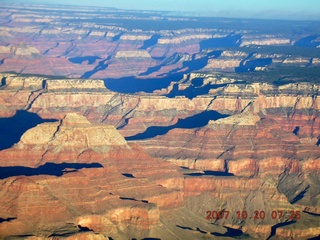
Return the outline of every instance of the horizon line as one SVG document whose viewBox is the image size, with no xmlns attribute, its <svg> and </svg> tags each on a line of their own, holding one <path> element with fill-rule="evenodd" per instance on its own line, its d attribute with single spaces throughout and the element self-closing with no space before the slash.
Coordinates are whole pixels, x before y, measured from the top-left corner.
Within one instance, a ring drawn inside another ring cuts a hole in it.
<svg viewBox="0 0 320 240">
<path fill-rule="evenodd" d="M 254 20 L 264 20 L 269 21 L 267 20 L 280 21 L 298 21 L 315 22 L 319 22 L 320 18 L 309 18 L 311 19 L 303 18 L 281 18 L 268 16 L 264 17 L 260 17 L 253 15 L 253 11 L 249 14 L 253 16 L 242 16 L 244 15 L 232 16 L 222 15 L 221 13 L 225 11 L 214 12 L 210 14 L 204 11 L 193 11 L 195 12 L 190 11 L 168 10 L 146 9 L 123 8 L 107 6 L 103 6 L 83 4 L 61 3 L 24 3 L 18 2 L 14 3 L 4 0 L 4 5 L 0 6 L 0 8 L 7 7 L 12 7 L 15 5 L 44 6 L 53 7 L 74 6 L 79 8 L 83 8 L 87 7 L 92 8 L 98 8 L 107 9 L 128 11 L 137 12 L 146 12 L 163 13 L 167 14 L 162 16 L 166 17 L 167 16 L 176 17 L 183 17 L 206 18 L 210 18 L 231 19 Z M 285 16 L 290 13 L 287 12 L 283 15 Z M 77 11 L 72 9 L 71 9 L 67 11 Z M 263 16 L 258 12 L 259 16 Z"/>
</svg>

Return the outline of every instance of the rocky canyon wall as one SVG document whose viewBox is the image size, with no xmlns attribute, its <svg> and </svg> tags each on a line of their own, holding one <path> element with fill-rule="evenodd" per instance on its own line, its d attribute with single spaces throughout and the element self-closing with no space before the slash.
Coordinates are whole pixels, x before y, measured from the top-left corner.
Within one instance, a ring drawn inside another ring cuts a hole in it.
<svg viewBox="0 0 320 240">
<path fill-rule="evenodd" d="M 204 234 L 214 239 L 219 235 L 229 236 L 226 226 L 239 234 L 245 234 L 258 238 L 297 236 L 302 239 L 316 236 L 318 231 L 319 202 L 317 202 L 319 178 L 319 111 L 318 84 L 303 83 L 277 86 L 264 83 L 238 84 L 229 79 L 225 85 L 211 90 L 210 94 L 197 96 L 191 99 L 184 96 L 171 97 L 142 93 L 134 95 L 115 93 L 105 88 L 103 80 L 49 79 L 43 77 L 26 77 L 3 73 L 0 93 L 2 121 L 16 119 L 22 111 L 39 115 L 43 120 L 56 118 L 55 122 L 44 123 L 23 132 L 13 146 L 0 150 L 2 179 L 2 202 L 0 230 L 1 236 L 24 235 L 35 235 L 43 238 L 66 233 L 76 236 L 81 233 L 88 237 L 93 232 L 98 236 L 119 237 L 133 236 L 139 238 L 149 237 L 160 238 L 166 236 L 173 240 L 172 230 L 176 229 L 182 237 L 192 238 Z M 218 219 L 208 215 L 208 211 L 228 211 L 231 216 Z M 40 215 L 28 224 L 24 223 L 31 213 L 40 211 Z M 249 213 L 251 219 L 242 219 L 242 211 Z M 274 216 L 276 210 L 284 212 L 283 216 Z M 10 140 L 7 132 L 1 140 Z M 257 219 L 256 212 L 267 217 Z M 313 223 L 306 226 L 305 221 Z"/>
</svg>

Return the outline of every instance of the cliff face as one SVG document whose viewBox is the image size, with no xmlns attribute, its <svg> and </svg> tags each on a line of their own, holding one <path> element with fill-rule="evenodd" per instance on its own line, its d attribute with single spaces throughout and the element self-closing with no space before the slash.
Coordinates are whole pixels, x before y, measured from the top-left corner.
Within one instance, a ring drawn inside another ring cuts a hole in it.
<svg viewBox="0 0 320 240">
<path fill-rule="evenodd" d="M 170 187 L 165 187 L 167 181 L 181 178 L 175 167 L 165 162 L 151 158 L 136 146 L 127 144 L 123 137 L 111 126 L 91 125 L 85 118 L 75 114 L 67 114 L 60 122 L 41 124 L 23 134 L 19 143 L 12 148 L 0 152 L 1 158 L 1 204 L 0 211 L 1 215 L 0 232 L 1 237 L 24 235 L 49 236 L 53 234 L 74 234 L 85 228 L 110 237 L 125 236 L 145 237 L 152 233 L 152 229 L 160 227 L 160 210 L 182 206 L 181 192 L 177 191 L 180 186 L 175 186 L 176 191 Z M 156 175 L 160 168 L 161 174 Z M 36 217 L 30 218 L 34 213 Z"/>
<path fill-rule="evenodd" d="M 107 236 L 172 238 L 171 230 L 179 231 L 179 237 L 191 238 L 198 234 L 197 228 L 215 238 L 214 233 L 227 234 L 224 225 L 258 238 L 297 236 L 304 239 L 316 236 L 318 225 L 305 225 L 306 221 L 318 222 L 319 204 L 317 200 L 320 165 L 318 139 L 320 135 L 318 85 L 309 83 L 289 84 L 278 87 L 263 83 L 249 84 L 237 83 L 232 79 L 223 79 L 213 75 L 194 74 L 188 81 L 203 77 L 203 84 L 223 84 L 217 88 L 211 89 L 209 94 L 197 96 L 191 99 L 184 96 L 168 97 L 148 94 L 128 95 L 108 91 L 100 80 L 85 81 L 76 79 L 54 80 L 32 77 L 18 77 L 12 74 L 5 74 L 0 92 L 2 116 L 12 117 L 17 109 L 35 112 L 43 118 L 55 118 L 60 120 L 39 125 L 25 132 L 17 144 L 0 152 L 3 193 L 0 228 L 1 236 L 26 235 L 46 236 L 65 233 L 78 234 L 80 229 L 88 229 Z M 214 226 L 205 219 L 207 211 L 224 210 L 230 211 L 230 218 L 217 220 Z M 266 213 L 266 219 L 242 221 L 237 215 L 238 211 L 246 211 L 254 217 L 255 211 Z M 289 226 L 281 225 L 286 221 L 292 221 L 289 214 L 298 211 L 302 218 Z M 24 223 L 32 212 L 38 211 L 42 213 L 29 224 Z M 279 210 L 287 212 L 282 218 L 272 219 L 272 213 Z M 176 225 L 193 230 L 177 229 Z M 83 117 L 69 112 L 76 112 L 88 118 Z M 47 219 L 45 213 L 50 213 L 51 218 Z M 173 213 L 182 218 L 174 218 Z M 185 88 L 191 85 L 185 82 Z"/>
<path fill-rule="evenodd" d="M 91 126 L 89 122 L 83 117 L 78 116 L 74 114 L 67 114 L 60 122 L 43 124 L 29 130 L 22 136 L 20 142 L 16 145 L 16 149 L 9 149 L 4 151 L 3 154 L 10 156 L 11 159 L 16 165 L 32 167 L 42 164 L 39 160 L 39 155 L 35 155 L 33 159 L 29 158 L 26 164 L 23 153 L 27 150 L 36 152 L 40 154 L 42 161 L 47 162 L 46 157 L 57 154 L 61 152 L 60 159 L 50 159 L 57 163 L 62 162 L 72 155 L 77 158 L 77 156 L 82 154 L 85 150 L 89 149 L 101 153 L 107 152 L 109 150 L 109 146 L 128 147 L 123 137 L 119 134 L 113 126 Z M 7 162 L 8 167 L 12 165 L 12 162 Z M 15 157 L 15 153 L 19 153 L 16 158 Z M 73 154 L 68 155 L 69 151 Z M 63 154 L 67 154 L 64 157 Z"/>
<path fill-rule="evenodd" d="M 260 35 L 259 37 L 252 35 L 249 34 L 243 38 L 242 41 L 241 45 L 243 46 L 254 45 L 286 45 L 291 44 L 291 40 L 288 38 L 284 36 L 282 37 L 278 35 Z"/>
<path fill-rule="evenodd" d="M 0 49 L 0 53 L 3 54 L 10 54 L 18 56 L 26 56 L 39 55 L 41 54 L 39 50 L 37 48 L 30 46 L 16 46 L 9 44 L 11 45 L 5 46 L 1 46 Z"/>
<path fill-rule="evenodd" d="M 298 115 L 294 113 L 304 109 L 312 109 L 319 111 L 318 85 L 305 83 L 289 84 L 278 87 L 266 83 L 248 84 L 227 84 L 221 87 L 211 89 L 209 94 L 197 96 L 191 99 L 184 96 L 171 97 L 146 95 L 147 94 L 133 95 L 121 94 L 109 91 L 104 86 L 103 81 L 97 80 L 50 80 L 42 78 L 25 78 L 17 77 L 16 81 L 14 75 L 4 77 L 7 84 L 1 87 L 0 96 L 2 100 L 1 111 L 2 116 L 13 116 L 16 110 L 25 109 L 38 113 L 42 118 L 62 118 L 67 112 L 76 112 L 87 117 L 90 121 L 98 123 L 108 123 L 118 127 L 124 136 L 131 136 L 145 131 L 150 126 L 170 126 L 176 124 L 179 118 L 183 119 L 202 112 L 210 110 L 232 115 L 240 112 L 249 107 L 254 114 L 264 113 L 266 109 L 286 109 L 288 117 L 283 117 L 292 125 L 285 127 L 289 131 L 293 131 L 297 125 L 301 127 L 300 134 L 304 131 L 313 131 L 313 142 L 317 137 L 317 112 L 313 121 L 311 116 L 304 116 L 303 111 Z M 208 78 L 203 84 L 217 84 L 234 80 L 216 80 Z M 298 117 L 305 120 L 300 121 L 312 121 L 312 125 L 307 122 L 303 128 L 301 122 L 293 120 Z M 245 122 L 251 117 L 241 116 L 246 117 L 240 121 Z M 233 123 L 237 122 L 235 115 Z M 170 93 L 170 89 L 165 91 Z"/>
<path fill-rule="evenodd" d="M 67 79 L 69 80 L 61 79 L 62 80 L 56 79 L 58 80 L 46 80 L 42 82 L 43 87 L 46 89 L 55 91 L 56 90 L 64 90 L 64 91 L 68 90 L 79 91 L 88 90 L 101 91 L 106 90 L 106 89 L 102 80 L 93 80 Z"/>
</svg>

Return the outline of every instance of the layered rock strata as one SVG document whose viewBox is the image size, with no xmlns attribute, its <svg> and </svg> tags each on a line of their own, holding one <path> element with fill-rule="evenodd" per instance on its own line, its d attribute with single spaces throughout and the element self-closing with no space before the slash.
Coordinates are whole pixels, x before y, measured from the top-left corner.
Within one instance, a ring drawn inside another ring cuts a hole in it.
<svg viewBox="0 0 320 240">
<path fill-rule="evenodd" d="M 0 152 L 2 169 L 6 174 L 2 181 L 3 207 L 1 211 L 0 231 L 5 236 L 29 234 L 44 237 L 54 234 L 78 234 L 81 229 L 88 229 L 104 236 L 137 237 L 174 238 L 171 231 L 176 232 L 176 238 L 208 237 L 217 238 L 217 233 L 228 236 L 225 226 L 256 238 L 297 236 L 304 239 L 317 236 L 319 216 L 318 188 L 319 182 L 319 110 L 318 85 L 305 83 L 283 85 L 278 87 L 263 83 L 249 84 L 226 83 L 235 81 L 208 75 L 203 84 L 227 84 L 211 90 L 210 95 L 201 95 L 191 99 L 182 96 L 171 98 L 144 94 L 134 95 L 118 94 L 103 88 L 101 81 L 87 82 L 98 89 L 85 87 L 85 82 L 74 79 L 68 84 L 63 80 L 51 80 L 44 78 L 30 78 L 6 74 L 3 78 L 0 94 L 2 100 L 1 115 L 5 117 L 13 116 L 18 108 L 36 112 L 42 117 L 62 119 L 56 122 L 42 124 L 25 132 L 19 143 Z M 215 111 L 226 115 L 210 120 L 202 126 L 182 128 L 178 125 L 186 119 L 207 111 Z M 213 225 L 205 219 L 207 211 L 227 210 L 231 213 L 229 219 L 212 219 Z M 168 127 L 167 131 L 157 136 L 138 138 L 151 127 Z M 264 212 L 267 216 L 263 219 L 240 219 L 237 212 L 247 211 L 254 218 L 255 211 Z M 38 206 L 42 206 L 43 218 L 41 213 L 30 226 L 23 223 Z M 19 176 L 11 176 L 12 166 L 28 168 L 27 174 L 20 169 Z M 281 218 L 272 219 L 272 213 L 277 210 L 286 212 Z M 55 173 L 46 170 L 47 163 L 62 169 Z M 290 219 L 292 211 L 300 213 L 300 220 Z M 69 112 L 75 112 L 87 116 L 88 120 L 75 114 L 64 115 Z M 132 140 L 127 143 L 119 133 Z M 48 220 L 44 219 L 47 212 L 53 217 Z M 88 199 L 84 201 L 78 197 L 86 195 Z M 41 226 L 52 224 L 50 230 Z M 50 88 L 50 81 L 54 81 L 54 88 Z M 34 202 L 34 205 L 25 206 L 29 202 Z M 118 127 L 118 131 L 108 124 Z M 61 196 L 60 192 L 69 193 Z M 89 122 L 100 122 L 93 125 Z"/>
<path fill-rule="evenodd" d="M 165 13 L 141 13 L 140 18 L 137 14 L 129 15 L 133 18 L 128 21 L 128 16 L 121 10 L 100 9 L 98 13 L 93 7 L 88 15 L 81 8 L 67 9 L 63 7 L 25 6 L 20 6 L 5 5 L 0 12 L 0 20 L 2 24 L 0 28 L 0 72 L 13 71 L 23 73 L 74 77 L 95 78 L 116 78 L 133 76 L 137 77 L 148 76 L 153 78 L 179 71 L 190 73 L 194 70 L 235 72 L 239 69 L 264 70 L 278 66 L 318 67 L 318 55 L 303 56 L 305 52 L 309 55 L 308 48 L 291 56 L 296 51 L 287 51 L 276 46 L 290 47 L 295 44 L 304 43 L 306 36 L 312 37 L 317 34 L 317 27 L 308 23 L 307 27 L 298 34 L 289 32 L 283 35 L 281 26 L 270 21 L 263 23 L 263 28 L 256 31 L 256 21 L 242 20 L 240 27 L 237 20 L 227 22 L 223 19 L 207 19 L 188 17 L 187 18 L 160 16 Z M 301 27 L 301 23 L 284 23 L 288 28 Z M 316 41 L 305 42 L 314 48 Z M 46 15 L 46 11 L 52 11 L 51 17 Z"/>
<path fill-rule="evenodd" d="M 1 237 L 31 235 L 42 237 L 76 234 L 84 229 L 102 235 L 106 237 L 123 238 L 127 236 L 139 238 L 151 236 L 158 236 L 162 228 L 160 215 L 162 211 L 182 206 L 182 198 L 181 185 L 182 179 L 176 168 L 172 164 L 151 158 L 147 155 L 137 146 L 128 144 L 122 136 L 111 126 L 91 125 L 84 117 L 74 114 L 68 114 L 58 122 L 41 124 L 27 131 L 21 138 L 20 142 L 12 148 L 0 152 L 2 179 L 0 216 L 1 214 L 0 233 Z"/>
</svg>

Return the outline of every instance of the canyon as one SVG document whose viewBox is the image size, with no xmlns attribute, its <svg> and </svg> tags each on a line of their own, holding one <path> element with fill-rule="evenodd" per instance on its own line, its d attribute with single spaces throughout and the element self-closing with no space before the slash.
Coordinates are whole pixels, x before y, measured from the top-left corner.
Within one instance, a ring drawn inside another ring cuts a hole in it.
<svg viewBox="0 0 320 240">
<path fill-rule="evenodd" d="M 279 68 L 293 67 L 304 68 L 312 66 L 318 68 L 320 39 L 314 34 L 317 29 L 316 23 L 311 22 L 309 30 L 300 35 L 294 30 L 300 26 L 300 22 L 294 22 L 286 25 L 286 31 L 282 31 L 284 25 L 271 22 L 239 20 L 241 25 L 218 19 L 166 17 L 158 13 L 148 12 L 141 13 L 133 11 L 124 12 L 113 9 L 102 9 L 92 8 L 89 12 L 79 7 L 72 10 L 67 8 L 53 8 L 43 5 L 33 7 L 29 6 L 11 5 L 0 9 L 1 22 L 0 33 L 0 72 L 12 71 L 20 73 L 65 76 L 72 78 L 118 79 L 123 77 L 154 78 L 173 78 L 172 74 L 185 73 L 197 70 L 210 71 L 238 72 Z M 263 25 L 263 33 L 256 30 Z M 51 11 L 49 15 L 42 16 L 46 11 Z M 310 46 L 315 46 L 311 52 Z"/>
<path fill-rule="evenodd" d="M 0 239 L 241 239 L 318 239 L 320 231 L 320 154 L 319 43 L 319 33 L 314 22 L 301 34 L 293 30 L 302 22 L 293 22 L 283 31 L 283 26 L 270 21 L 260 31 L 261 23 L 242 19 L 240 26 L 234 20 L 168 16 L 163 13 L 77 7 L 71 9 L 61 6 L 12 4 L 0 8 L 0 123 L 2 128 L 0 138 Z"/>
<path fill-rule="evenodd" d="M 102 80 L 61 79 L 50 80 L 43 77 L 25 77 L 12 74 L 1 74 L 6 84 L 1 86 L 0 95 L 2 100 L 1 115 L 8 119 L 21 115 L 20 120 L 27 121 L 35 114 L 43 122 L 26 131 L 8 148 L 1 147 L 0 156 L 4 199 L 12 199 L 11 194 L 24 195 L 24 187 L 37 192 L 37 199 L 15 204 L 21 205 L 8 213 L 4 204 L 1 219 L 11 219 L 0 224 L 4 236 L 10 236 L 18 226 L 21 231 L 18 235 L 35 234 L 44 237 L 50 237 L 64 233 L 80 234 L 83 228 L 108 237 L 129 236 L 133 237 L 176 238 L 170 233 L 175 225 L 181 226 L 179 237 L 198 238 L 201 232 L 209 233 L 212 237 L 227 234 L 226 227 L 237 230 L 256 238 L 268 238 L 276 225 L 285 222 L 289 224 L 277 228 L 275 236 L 284 238 L 288 236 L 313 237 L 318 231 L 319 213 L 318 191 L 320 164 L 319 139 L 319 85 L 307 83 L 289 84 L 277 87 L 266 83 L 220 85 L 226 79 L 211 81 L 220 87 L 211 90 L 209 95 L 202 95 L 191 99 L 181 96 L 170 98 L 159 95 L 142 94 L 136 95 L 120 94 L 106 89 Z M 33 226 L 50 225 L 52 230 L 20 225 L 32 210 L 25 212 L 23 205 L 34 201 L 34 209 L 41 209 L 52 216 L 50 220 L 40 219 Z M 244 210 L 253 213 L 257 210 L 266 212 L 268 218 L 258 221 L 237 219 L 236 212 Z M 218 219 L 214 224 L 205 219 L 205 212 L 216 209 L 229 211 L 234 215 L 229 219 Z M 288 215 L 278 221 L 271 218 L 272 211 L 301 211 L 301 219 L 291 222 Z M 75 206 L 63 205 L 82 195 L 79 191 L 85 192 L 89 199 L 83 196 Z M 191 222 L 184 222 L 172 216 L 173 211 L 178 216 L 193 216 Z M 71 213 L 65 211 L 72 209 L 86 201 L 86 211 L 75 210 Z M 54 176 L 47 170 L 50 164 L 52 169 L 61 168 Z M 101 209 L 107 202 L 115 204 L 110 210 Z M 7 142 L 12 132 L 2 137 L 2 143 Z M 315 224 L 304 228 L 304 221 L 310 221 Z M 61 186 L 60 190 L 52 190 L 52 184 Z M 133 222 L 128 219 L 142 219 L 147 222 Z M 68 197 L 60 195 L 60 191 L 71 193 Z M 57 200 L 49 207 L 48 201 L 52 198 Z M 12 181 L 21 186 L 19 192 Z M 115 209 L 122 212 L 123 216 L 116 214 Z M 90 195 L 96 196 L 97 200 L 90 199 Z M 76 190 L 81 182 L 81 190 Z M 3 200 L 9 204 L 11 200 Z"/>
</svg>

